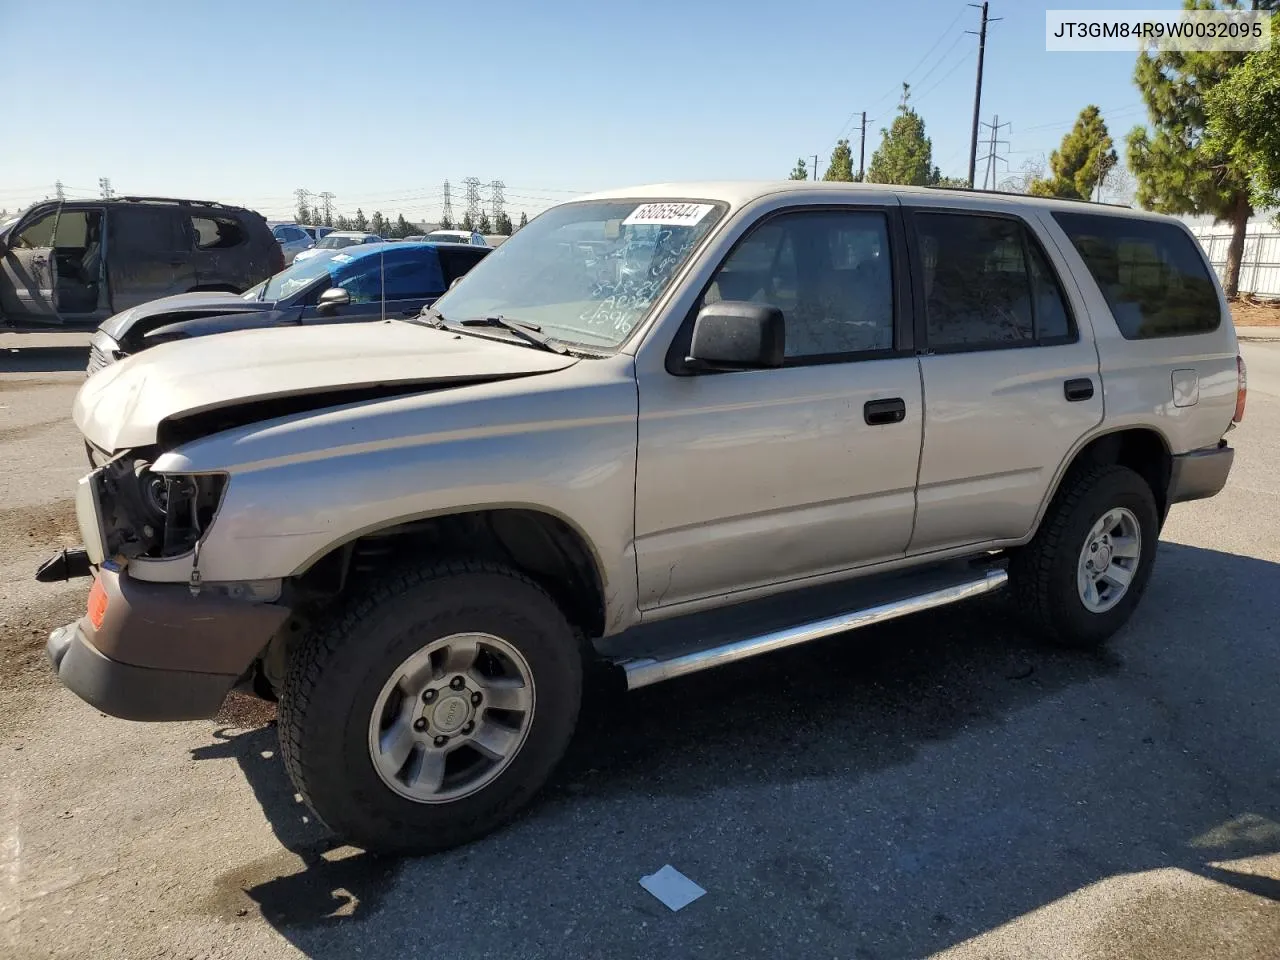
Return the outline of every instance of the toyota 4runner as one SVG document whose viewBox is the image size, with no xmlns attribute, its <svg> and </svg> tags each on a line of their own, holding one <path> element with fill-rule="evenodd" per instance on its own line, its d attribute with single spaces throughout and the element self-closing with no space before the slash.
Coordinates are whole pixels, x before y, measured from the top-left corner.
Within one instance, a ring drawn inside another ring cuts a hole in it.
<svg viewBox="0 0 1280 960">
<path fill-rule="evenodd" d="M 278 701 L 281 754 L 301 796 L 335 833 L 369 849 L 418 853 L 458 844 L 495 828 L 539 790 L 566 748 L 576 721 L 587 662 L 614 663 L 634 688 L 1008 587 L 1017 610 L 1045 641 L 1100 645 L 1130 618 L 1150 578 L 1161 527 L 1173 503 L 1217 494 L 1233 461 L 1224 436 L 1244 414 L 1245 379 L 1227 304 L 1199 245 L 1180 221 L 1102 205 L 948 190 L 789 182 L 670 184 L 603 193 L 553 207 L 495 251 L 422 315 L 379 324 L 245 331 L 158 346 L 94 374 L 73 407 L 93 464 L 75 496 L 84 549 L 55 555 L 38 574 L 44 580 L 93 575 L 86 616 L 51 635 L 47 652 L 63 683 L 102 712 L 142 721 L 211 718 L 235 685 Z"/>
</svg>

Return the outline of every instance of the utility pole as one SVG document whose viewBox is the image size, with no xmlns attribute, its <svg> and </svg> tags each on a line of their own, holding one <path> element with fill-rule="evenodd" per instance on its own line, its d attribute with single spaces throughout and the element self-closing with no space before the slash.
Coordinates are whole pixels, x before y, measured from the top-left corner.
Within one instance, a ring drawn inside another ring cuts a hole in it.
<svg viewBox="0 0 1280 960">
<path fill-rule="evenodd" d="M 997 181 L 996 163 L 1008 161 L 999 155 L 998 150 L 1000 146 L 1008 147 L 1009 141 L 999 139 L 999 130 L 1003 127 L 1011 127 L 1009 122 L 1001 124 L 998 119 L 998 115 L 994 115 L 991 125 L 983 122 L 982 126 L 989 128 L 991 132 L 989 140 L 989 153 L 981 158 L 987 165 L 984 175 L 983 189 L 987 189 L 989 181 L 991 190 L 996 188 Z"/>
<path fill-rule="evenodd" d="M 812 178 L 815 182 L 818 178 L 817 173 L 819 156 L 817 155 L 813 155 L 812 158 L 813 159 Z"/>
<path fill-rule="evenodd" d="M 100 189 L 101 199 L 106 200 L 112 199 L 114 196 L 110 178 L 102 177 L 98 180 Z"/>
<path fill-rule="evenodd" d="M 986 32 L 989 22 L 996 22 L 1002 18 L 988 19 L 988 2 L 985 0 L 980 6 L 981 14 L 981 24 L 978 33 L 979 41 L 974 107 L 973 112 L 968 178 L 970 190 L 974 185 L 978 139 Z M 979 8 L 978 4 L 970 3 L 969 6 Z"/>
<path fill-rule="evenodd" d="M 451 197 L 451 186 L 449 180 L 443 181 L 443 200 L 441 218 L 441 223 L 446 229 L 454 227 Z"/>
<path fill-rule="evenodd" d="M 861 130 L 860 151 L 859 174 L 858 179 L 862 183 L 865 179 L 865 153 L 866 131 L 867 120 L 866 115 L 866 111 L 861 111 Z"/>
</svg>

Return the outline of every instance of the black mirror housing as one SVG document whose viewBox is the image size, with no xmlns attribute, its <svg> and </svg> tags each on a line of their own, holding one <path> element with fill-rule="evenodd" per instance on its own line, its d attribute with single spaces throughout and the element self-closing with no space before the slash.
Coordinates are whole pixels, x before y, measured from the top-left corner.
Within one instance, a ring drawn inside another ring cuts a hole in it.
<svg viewBox="0 0 1280 960">
<path fill-rule="evenodd" d="M 702 308 L 696 317 L 686 364 L 697 369 L 739 370 L 782 367 L 785 356 L 785 326 L 782 311 L 775 306 L 743 301 L 721 301 Z"/>
</svg>

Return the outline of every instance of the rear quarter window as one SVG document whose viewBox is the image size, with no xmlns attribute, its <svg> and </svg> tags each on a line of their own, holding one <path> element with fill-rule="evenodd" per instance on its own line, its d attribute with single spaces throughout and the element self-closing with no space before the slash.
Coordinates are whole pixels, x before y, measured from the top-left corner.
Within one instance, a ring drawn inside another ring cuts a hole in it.
<svg viewBox="0 0 1280 960">
<path fill-rule="evenodd" d="M 245 242 L 246 237 L 243 229 L 237 221 L 230 218 L 193 216 L 190 221 L 196 240 L 197 249 L 223 249 L 237 246 Z"/>
<path fill-rule="evenodd" d="M 1068 236 L 1103 295 L 1122 335 L 1131 340 L 1202 334 L 1217 330 L 1221 323 L 1221 308 L 1217 289 L 1194 239 L 1179 227 L 1166 223 L 1113 216 L 1054 212 L 1053 217 Z"/>
</svg>

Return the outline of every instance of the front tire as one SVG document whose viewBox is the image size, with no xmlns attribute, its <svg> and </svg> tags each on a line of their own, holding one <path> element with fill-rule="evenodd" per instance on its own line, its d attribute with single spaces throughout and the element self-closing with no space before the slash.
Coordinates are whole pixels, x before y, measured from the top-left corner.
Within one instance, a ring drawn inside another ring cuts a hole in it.
<svg viewBox="0 0 1280 960">
<path fill-rule="evenodd" d="M 313 633 L 294 651 L 280 703 L 279 724 L 282 757 L 298 792 L 320 820 L 343 839 L 373 852 L 423 855 L 477 839 L 505 822 L 541 788 L 566 750 L 577 719 L 582 687 L 582 655 L 578 636 L 555 603 L 538 585 L 514 570 L 491 563 L 459 562 L 407 570 L 354 594 L 328 626 Z"/>
<path fill-rule="evenodd" d="M 1031 542 L 1013 555 L 1009 570 L 1014 599 L 1025 619 L 1038 634 L 1057 644 L 1081 648 L 1100 648 L 1128 621 L 1142 596 L 1151 575 L 1160 529 L 1159 511 L 1152 490 L 1141 476 L 1127 467 L 1112 465 L 1090 469 L 1068 478 L 1055 497 Z"/>
</svg>

